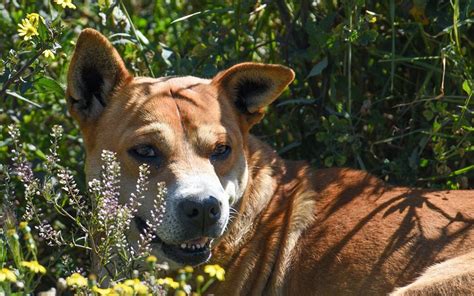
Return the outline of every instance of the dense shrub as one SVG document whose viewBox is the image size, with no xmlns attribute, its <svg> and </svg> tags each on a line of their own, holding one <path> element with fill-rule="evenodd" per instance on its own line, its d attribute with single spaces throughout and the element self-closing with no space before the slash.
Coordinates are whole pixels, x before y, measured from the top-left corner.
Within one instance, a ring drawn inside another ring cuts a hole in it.
<svg viewBox="0 0 474 296">
<path fill-rule="evenodd" d="M 392 182 L 412 185 L 455 188 L 472 186 L 473 152 L 472 120 L 473 40 L 473 2 L 469 1 L 357 1 L 270 1 L 266 2 L 240 1 L 212 1 L 208 3 L 200 1 L 161 1 L 119 2 L 101 1 L 58 12 L 59 5 L 43 2 L 27 1 L 20 3 L 8 1 L 0 6 L 2 35 L 0 44 L 1 125 L 18 121 L 34 159 L 44 158 L 48 142 L 46 130 L 58 122 L 66 127 L 68 148 L 61 151 L 69 164 L 80 172 L 83 158 L 78 132 L 65 111 L 64 90 L 67 63 L 80 29 L 93 26 L 109 37 L 123 55 L 131 71 L 137 75 L 161 76 L 166 75 L 192 75 L 210 77 L 226 67 L 241 61 L 256 61 L 285 64 L 295 69 L 298 78 L 280 100 L 270 108 L 270 113 L 255 132 L 273 145 L 284 157 L 310 160 L 316 167 L 349 166 L 366 169 Z M 32 11 L 45 16 L 46 24 L 38 29 L 39 35 L 26 42 L 17 34 L 18 24 Z M 3 132 L 1 162 L 6 163 L 6 146 L 10 139 Z M 43 52 L 52 49 L 53 57 L 46 57 Z"/>
<path fill-rule="evenodd" d="M 282 156 L 292 159 L 306 159 L 316 167 L 349 166 L 367 170 L 391 183 L 425 187 L 457 189 L 474 187 L 473 91 L 474 87 L 474 2 L 466 0 L 439 1 L 417 0 L 364 1 L 360 0 L 276 1 L 107 1 L 73 3 L 69 0 L 17 1 L 6 0 L 0 3 L 0 148 L 0 185 L 2 204 L 13 191 L 16 214 L 19 218 L 28 210 L 21 182 L 10 181 L 9 167 L 13 165 L 12 156 L 8 151 L 15 144 L 6 127 L 14 122 L 20 129 L 24 152 L 39 180 L 45 179 L 51 138 L 50 131 L 57 123 L 65 128 L 63 142 L 55 152 L 76 177 L 78 188 L 85 192 L 82 143 L 77 127 L 67 113 L 64 95 L 67 65 L 79 32 L 85 27 L 94 27 L 109 37 L 124 58 L 130 71 L 139 76 L 190 75 L 211 77 L 224 68 L 243 61 L 254 61 L 285 64 L 296 71 L 296 80 L 278 101 L 270 107 L 267 117 L 253 132 L 276 148 Z M 82 262 L 58 263 L 60 258 L 44 259 L 43 265 L 55 264 L 55 276 L 63 276 Z M 67 227 L 45 206 L 44 214 L 56 229 Z"/>
</svg>

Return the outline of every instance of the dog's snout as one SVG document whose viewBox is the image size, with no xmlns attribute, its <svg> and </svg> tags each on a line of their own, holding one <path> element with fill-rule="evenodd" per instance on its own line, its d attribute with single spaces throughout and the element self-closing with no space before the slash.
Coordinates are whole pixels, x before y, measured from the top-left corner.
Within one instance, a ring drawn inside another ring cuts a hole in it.
<svg viewBox="0 0 474 296">
<path fill-rule="evenodd" d="M 179 203 L 178 208 L 180 217 L 187 227 L 195 228 L 201 230 L 205 232 L 217 222 L 221 216 L 221 211 L 222 205 L 214 196 L 210 196 L 202 200 L 194 197 L 187 198 Z"/>
<path fill-rule="evenodd" d="M 205 216 L 206 214 L 205 220 L 208 220 L 207 224 L 211 225 L 217 222 L 221 215 L 221 204 L 215 197 L 211 196 L 204 201 Z M 206 221 L 205 224 L 206 226 Z"/>
</svg>

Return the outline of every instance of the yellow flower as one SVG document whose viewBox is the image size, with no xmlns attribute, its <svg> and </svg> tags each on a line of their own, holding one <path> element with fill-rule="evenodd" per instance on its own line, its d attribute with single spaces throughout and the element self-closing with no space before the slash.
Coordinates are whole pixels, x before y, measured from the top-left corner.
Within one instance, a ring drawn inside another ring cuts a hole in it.
<svg viewBox="0 0 474 296">
<path fill-rule="evenodd" d="M 33 36 L 35 36 L 39 35 L 39 34 L 35 26 L 27 19 L 23 19 L 21 24 L 18 25 L 19 29 L 18 27 L 19 36 L 24 37 L 22 38 L 26 41 L 30 40 Z"/>
<path fill-rule="evenodd" d="M 43 53 L 44 57 L 54 59 L 55 57 L 54 53 L 51 50 L 47 49 L 49 50 L 45 50 Z"/>
<path fill-rule="evenodd" d="M 12 228 L 7 230 L 7 235 L 11 237 L 16 236 L 17 236 L 16 229 Z"/>
<path fill-rule="evenodd" d="M 193 267 L 189 266 L 185 266 L 184 269 L 185 272 L 189 273 L 193 273 L 194 269 L 193 271 Z"/>
<path fill-rule="evenodd" d="M 0 268 L 0 283 L 3 282 L 7 281 L 12 282 L 16 282 L 17 279 L 16 276 L 13 271 L 10 270 L 6 268 L 2 268 L 1 270 Z"/>
<path fill-rule="evenodd" d="M 109 0 L 98 0 L 98 3 L 101 10 L 103 10 L 109 8 L 111 4 L 111 1 Z"/>
<path fill-rule="evenodd" d="M 218 265 L 206 265 L 204 268 L 204 272 L 208 273 L 210 277 L 216 277 L 219 281 L 223 281 L 225 279 L 224 274 L 225 276 L 225 270 L 221 267 Z"/>
<path fill-rule="evenodd" d="M 175 296 L 187 296 L 186 292 L 182 290 L 177 290 L 175 294 Z"/>
<path fill-rule="evenodd" d="M 38 27 L 40 21 L 44 23 L 44 18 L 37 13 L 28 13 L 26 17 L 32 25 L 36 28 Z"/>
<path fill-rule="evenodd" d="M 76 287 L 86 287 L 87 285 L 87 279 L 78 273 L 73 273 L 72 275 L 66 278 L 66 284 L 71 287 L 75 286 Z"/>
<path fill-rule="evenodd" d="M 428 18 L 425 14 L 425 7 L 414 5 L 413 6 L 409 11 L 409 13 L 415 20 L 415 21 L 420 23 L 423 25 L 428 25 L 430 22 Z"/>
<path fill-rule="evenodd" d="M 368 19 L 368 20 L 370 23 L 374 23 L 377 22 L 377 17 L 375 16 L 370 16 Z"/>
<path fill-rule="evenodd" d="M 72 2 L 72 0 L 54 0 L 55 3 L 62 6 L 64 8 L 76 9 L 76 7 Z"/>
<path fill-rule="evenodd" d="M 95 285 L 92 289 L 93 292 L 99 295 L 112 295 L 113 292 L 112 289 L 109 288 L 105 289 L 100 288 L 96 286 Z"/>
<path fill-rule="evenodd" d="M 153 263 L 157 262 L 157 257 L 152 255 L 151 255 L 147 257 L 146 260 L 147 263 Z"/>
<path fill-rule="evenodd" d="M 122 283 L 119 283 L 113 287 L 113 291 L 118 293 L 118 295 L 123 296 L 133 296 L 134 294 L 133 288 L 129 286 Z"/>
<path fill-rule="evenodd" d="M 203 276 L 202 275 L 198 275 L 196 278 L 196 282 L 199 284 L 202 284 L 204 281 L 205 280 Z"/>
<path fill-rule="evenodd" d="M 133 288 L 133 289 L 137 295 L 147 295 L 148 291 L 148 287 L 141 282 L 140 280 L 136 279 L 129 279 L 124 282 L 124 284 L 128 286 Z"/>
<path fill-rule="evenodd" d="M 26 229 L 24 228 L 28 227 L 28 223 L 24 221 L 19 223 L 19 228 L 22 229 Z"/>
<path fill-rule="evenodd" d="M 22 266 L 28 268 L 31 272 L 35 273 L 39 273 L 43 274 L 46 273 L 46 268 L 40 264 L 39 263 L 38 261 L 23 261 L 19 264 Z"/>
<path fill-rule="evenodd" d="M 158 284 L 161 285 L 165 285 L 170 287 L 174 289 L 177 289 L 179 287 L 179 283 L 175 281 L 170 277 L 165 277 L 167 278 L 159 278 L 157 281 Z"/>
</svg>

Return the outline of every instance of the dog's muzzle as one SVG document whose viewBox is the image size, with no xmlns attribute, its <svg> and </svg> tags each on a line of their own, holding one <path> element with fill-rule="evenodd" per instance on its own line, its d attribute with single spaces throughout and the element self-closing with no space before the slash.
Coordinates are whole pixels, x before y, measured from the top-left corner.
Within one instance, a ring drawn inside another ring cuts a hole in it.
<svg viewBox="0 0 474 296">
<path fill-rule="evenodd" d="M 214 196 L 210 196 L 205 199 L 201 199 L 194 197 L 187 198 L 181 201 L 178 205 L 178 216 L 183 226 L 193 232 L 198 233 L 200 232 L 204 235 L 212 236 L 215 231 L 215 226 L 221 216 L 222 204 Z"/>
<path fill-rule="evenodd" d="M 210 196 L 204 199 L 195 196 L 185 198 L 178 203 L 176 209 L 180 224 L 186 231 L 185 239 L 177 243 L 171 244 L 164 242 L 156 233 L 152 243 L 160 246 L 165 255 L 170 259 L 178 263 L 185 265 L 198 265 L 207 261 L 211 256 L 211 244 L 214 238 L 218 237 L 223 232 L 218 222 L 221 217 L 222 211 L 222 204 L 217 198 Z M 137 215 L 134 220 L 139 231 L 143 234 L 150 231 L 146 222 Z"/>
</svg>

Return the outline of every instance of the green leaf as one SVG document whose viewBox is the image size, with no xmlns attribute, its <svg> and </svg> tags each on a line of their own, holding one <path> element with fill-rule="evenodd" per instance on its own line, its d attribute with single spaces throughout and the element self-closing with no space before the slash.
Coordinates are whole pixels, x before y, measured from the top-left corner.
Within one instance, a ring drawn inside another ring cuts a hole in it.
<svg viewBox="0 0 474 296">
<path fill-rule="evenodd" d="M 472 90 L 470 85 L 469 80 L 465 80 L 462 85 L 463 90 L 470 96 L 472 95 Z"/>
<path fill-rule="evenodd" d="M 324 161 L 324 165 L 327 167 L 332 167 L 334 162 L 334 158 L 333 156 L 329 156 L 325 158 Z"/>
<path fill-rule="evenodd" d="M 142 31 L 136 30 L 136 34 L 137 36 L 143 44 L 148 45 L 150 44 L 150 42 L 147 37 L 144 36 L 141 32 Z"/>
<path fill-rule="evenodd" d="M 422 112 L 422 113 L 424 117 L 425 117 L 427 121 L 431 121 L 433 119 L 434 115 L 432 111 L 428 109 L 427 109 Z"/>
<path fill-rule="evenodd" d="M 344 155 L 340 155 L 336 157 L 336 162 L 338 166 L 343 166 L 345 163 L 346 165 L 347 157 Z"/>
<path fill-rule="evenodd" d="M 65 92 L 62 86 L 56 81 L 51 78 L 47 77 L 43 77 L 39 79 L 38 79 L 35 84 L 38 87 L 40 87 L 47 91 L 51 91 L 52 92 L 59 97 L 63 97 L 65 96 Z"/>
<path fill-rule="evenodd" d="M 42 41 L 46 41 L 48 38 L 48 29 L 45 24 L 41 21 L 39 21 L 39 25 L 38 30 L 39 36 Z"/>
<path fill-rule="evenodd" d="M 314 105 L 317 101 L 316 99 L 300 98 L 296 99 L 292 99 L 286 100 L 282 102 L 277 104 L 278 108 L 279 107 L 287 105 Z"/>
<path fill-rule="evenodd" d="M 192 17 L 203 13 L 203 11 L 198 11 L 198 12 L 193 13 L 179 18 L 172 21 L 170 24 L 173 24 L 187 19 Z M 206 11 L 204 11 L 204 12 L 208 12 Z"/>
<path fill-rule="evenodd" d="M 327 67 L 328 63 L 328 59 L 329 58 L 325 57 L 319 63 L 314 66 L 307 77 L 307 78 L 315 76 L 321 74 L 323 70 Z"/>
<path fill-rule="evenodd" d="M 429 160 L 424 158 L 420 159 L 420 167 L 423 168 L 427 167 L 429 163 Z"/>
</svg>

